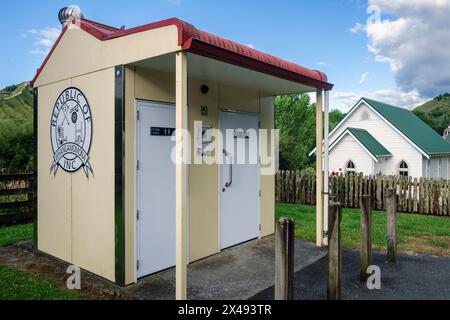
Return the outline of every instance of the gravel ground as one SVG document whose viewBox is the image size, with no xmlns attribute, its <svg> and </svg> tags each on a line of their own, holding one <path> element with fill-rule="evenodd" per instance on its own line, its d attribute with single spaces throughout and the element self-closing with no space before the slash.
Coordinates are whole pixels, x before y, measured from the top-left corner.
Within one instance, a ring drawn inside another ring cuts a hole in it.
<svg viewBox="0 0 450 320">
<path fill-rule="evenodd" d="M 209 299 L 220 300 L 260 299 L 262 300 L 273 299 L 274 267 L 274 240 L 272 236 L 264 239 L 249 242 L 223 251 L 218 254 L 188 265 L 188 298 L 195 300 Z M 373 263 L 381 268 L 381 290 L 368 290 L 365 283 L 359 282 L 359 252 L 355 250 L 343 250 L 342 298 L 347 300 L 396 299 L 450 299 L 450 258 L 421 255 L 413 255 L 399 254 L 398 264 L 389 264 L 385 262 L 386 253 L 376 251 L 373 255 Z M 93 299 L 132 299 L 151 300 L 174 299 L 175 293 L 174 269 L 173 268 L 140 280 L 136 285 L 120 288 L 107 281 L 87 272 L 82 273 L 82 291 Z M 313 243 L 295 240 L 295 277 L 294 291 L 295 299 L 306 300 L 317 300 L 326 299 L 327 263 L 326 249 L 317 249 Z M 59 287 L 65 287 L 67 264 L 47 256 L 33 252 L 28 242 L 18 246 L 0 247 L 0 262 L 9 266 L 40 275 Z"/>
<path fill-rule="evenodd" d="M 342 299 L 347 300 L 450 300 L 450 258 L 419 255 L 399 255 L 397 264 L 386 263 L 386 254 L 382 252 L 373 252 L 373 264 L 379 266 L 381 270 L 381 290 L 369 290 L 364 282 L 359 282 L 359 252 L 354 250 L 344 250 L 343 255 L 342 286 Z M 301 300 L 321 300 L 326 299 L 327 285 L 327 267 L 328 259 L 325 257 L 295 273 L 294 284 L 294 298 Z M 264 300 L 273 298 L 274 289 L 271 287 L 250 298 Z"/>
</svg>

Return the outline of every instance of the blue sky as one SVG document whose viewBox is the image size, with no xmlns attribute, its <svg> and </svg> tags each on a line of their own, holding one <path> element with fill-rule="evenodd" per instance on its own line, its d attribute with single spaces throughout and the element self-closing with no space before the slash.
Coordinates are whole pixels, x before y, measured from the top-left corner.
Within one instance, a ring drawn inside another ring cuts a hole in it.
<svg viewBox="0 0 450 320">
<path fill-rule="evenodd" d="M 79 5 L 85 14 L 86 18 L 119 27 L 124 24 L 127 28 L 171 17 L 184 19 L 199 28 L 256 48 L 310 68 L 326 72 L 330 81 L 335 84 L 331 100 L 332 107 L 337 107 L 345 111 L 360 94 L 376 97 L 382 96 L 389 101 L 408 107 L 431 96 L 432 89 L 416 92 L 418 88 L 403 84 L 393 61 L 405 59 L 390 55 L 387 45 L 380 40 L 381 31 L 371 31 L 364 26 L 368 17 L 367 8 L 374 3 L 380 7 L 381 15 L 380 27 L 392 27 L 384 22 L 394 23 L 399 21 L 404 10 L 400 8 L 393 8 L 384 0 L 335 0 L 294 0 L 290 1 L 246 0 L 209 1 L 191 0 L 140 0 L 132 1 L 76 0 L 72 3 L 57 0 L 41 0 L 21 2 L 8 1 L 2 4 L 2 11 L 9 14 L 2 16 L 0 34 L 6 49 L 0 50 L 0 87 L 31 79 L 43 60 L 60 27 L 57 14 L 61 7 L 72 4 Z M 409 0 L 409 3 L 420 2 L 425 0 Z M 413 100 L 407 95 L 411 92 L 415 95 Z M 373 45 L 372 50 L 367 49 L 369 45 Z"/>
</svg>

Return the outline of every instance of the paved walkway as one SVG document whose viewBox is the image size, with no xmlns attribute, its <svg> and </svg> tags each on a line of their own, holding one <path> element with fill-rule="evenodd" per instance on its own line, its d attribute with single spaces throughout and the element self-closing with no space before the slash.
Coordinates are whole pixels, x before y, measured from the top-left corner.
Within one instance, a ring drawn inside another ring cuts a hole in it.
<svg viewBox="0 0 450 320">
<path fill-rule="evenodd" d="M 398 264 L 386 264 L 386 254 L 378 251 L 373 254 L 373 264 L 379 266 L 381 270 L 381 290 L 368 290 L 365 282 L 359 282 L 359 252 L 354 250 L 345 250 L 343 254 L 342 289 L 342 300 L 435 300 L 450 299 L 450 259 L 446 258 L 421 255 L 399 255 Z M 294 298 L 301 300 L 319 300 L 326 299 L 327 285 L 327 257 L 324 257 L 305 268 L 295 273 L 294 288 Z M 273 299 L 273 286 L 252 297 L 252 299 Z"/>
<path fill-rule="evenodd" d="M 189 265 L 188 270 L 188 298 L 197 300 L 208 299 L 247 299 L 273 285 L 274 281 L 274 237 L 268 237 L 263 239 L 249 242 L 223 251 L 217 254 Z M 144 278 L 137 284 L 126 288 L 126 293 L 130 298 L 143 299 L 175 299 L 175 272 L 173 268 L 169 270 Z M 314 263 L 325 256 L 326 251 L 317 249 L 313 243 L 296 240 L 295 253 L 295 271 L 299 271 L 303 268 Z"/>
<path fill-rule="evenodd" d="M 274 269 L 274 237 L 269 237 L 264 239 L 252 241 L 226 250 L 220 253 L 189 265 L 188 270 L 188 298 L 196 300 L 209 299 L 243 299 L 273 299 Z M 396 265 L 385 263 L 386 254 L 378 251 L 373 253 L 373 263 L 381 268 L 381 290 L 368 290 L 365 283 L 359 282 L 359 252 L 355 250 L 344 250 L 343 258 L 342 299 L 450 299 L 450 258 L 419 255 L 399 255 L 399 261 Z M 140 280 L 138 284 L 121 289 L 89 273 L 82 273 L 82 283 L 83 291 L 95 299 L 175 299 L 175 273 L 173 268 Z M 294 295 L 297 300 L 326 299 L 327 265 L 326 249 L 319 249 L 311 242 L 295 240 L 295 264 Z M 64 288 L 66 276 L 66 264 L 44 256 L 35 254 L 29 244 L 25 243 L 19 246 L 0 247 L 0 262 L 30 272 L 44 275 L 49 281 Z"/>
</svg>

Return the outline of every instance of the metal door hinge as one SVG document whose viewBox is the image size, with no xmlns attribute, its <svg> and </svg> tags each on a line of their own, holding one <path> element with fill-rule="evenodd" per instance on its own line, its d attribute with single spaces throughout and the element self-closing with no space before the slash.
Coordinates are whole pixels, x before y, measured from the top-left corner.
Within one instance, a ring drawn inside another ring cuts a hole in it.
<svg viewBox="0 0 450 320">
<path fill-rule="evenodd" d="M 261 197 L 262 196 L 262 192 L 260 188 L 259 193 L 259 197 Z"/>
<path fill-rule="evenodd" d="M 138 109 L 136 115 L 137 116 L 137 120 L 140 120 L 140 112 Z"/>
<path fill-rule="evenodd" d="M 259 231 L 263 230 L 262 229 L 262 227 L 260 223 L 259 225 Z"/>
<path fill-rule="evenodd" d="M 138 271 L 140 266 L 140 262 L 138 259 L 137 261 L 137 269 Z"/>
<path fill-rule="evenodd" d="M 136 166 L 137 170 L 140 170 L 140 162 L 141 161 L 137 160 L 137 168 Z"/>
<path fill-rule="evenodd" d="M 139 220 L 140 216 L 140 212 L 141 211 L 137 210 L 137 220 Z"/>
</svg>

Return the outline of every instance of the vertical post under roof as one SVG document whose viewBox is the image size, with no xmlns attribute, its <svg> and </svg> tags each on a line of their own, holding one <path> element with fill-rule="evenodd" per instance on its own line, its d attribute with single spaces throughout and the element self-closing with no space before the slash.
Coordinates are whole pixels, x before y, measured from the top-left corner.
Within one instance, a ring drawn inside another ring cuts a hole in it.
<svg viewBox="0 0 450 320">
<path fill-rule="evenodd" d="M 188 116 L 187 105 L 187 57 L 185 52 L 180 51 L 176 53 L 176 300 L 187 300 L 187 164 L 183 161 L 183 157 L 189 150 L 184 150 L 183 143 L 183 134 L 187 129 L 188 124 L 187 120 Z"/>
<path fill-rule="evenodd" d="M 323 103 L 322 99 L 323 97 L 323 92 L 321 89 L 316 91 L 316 245 L 322 248 L 323 244 L 323 217 L 324 213 L 323 206 L 323 178 L 322 167 L 323 137 L 323 115 L 322 111 Z"/>
<path fill-rule="evenodd" d="M 323 221 L 323 243 L 326 247 L 328 244 L 328 220 L 329 198 L 329 91 L 325 91 L 324 96 L 324 147 L 323 145 L 324 151 L 324 162 L 323 179 L 324 183 L 323 187 L 324 191 L 323 195 L 324 207 L 323 205 L 324 210 Z"/>
</svg>

